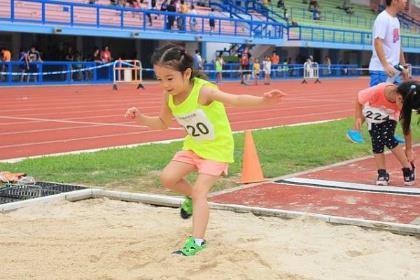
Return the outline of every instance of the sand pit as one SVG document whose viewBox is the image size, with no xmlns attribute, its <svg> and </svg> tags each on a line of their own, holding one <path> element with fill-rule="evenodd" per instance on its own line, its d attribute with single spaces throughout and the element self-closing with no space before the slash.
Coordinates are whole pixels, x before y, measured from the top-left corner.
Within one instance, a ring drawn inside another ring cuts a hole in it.
<svg viewBox="0 0 420 280">
<path fill-rule="evenodd" d="M 0 214 L 0 278 L 9 280 L 16 279 L 194 279 L 355 279 L 383 280 L 408 279 L 418 280 L 420 273 L 420 241 L 418 237 L 396 235 L 389 232 L 369 230 L 353 226 L 337 226 L 310 219 L 301 219 L 288 220 L 212 210 L 207 237 L 208 248 L 194 257 L 172 256 L 171 251 L 179 248 L 190 230 L 191 222 L 179 219 L 178 209 L 165 208 L 105 199 L 92 199 L 73 203 L 65 201 L 52 202 L 31 206 L 5 214 Z"/>
</svg>

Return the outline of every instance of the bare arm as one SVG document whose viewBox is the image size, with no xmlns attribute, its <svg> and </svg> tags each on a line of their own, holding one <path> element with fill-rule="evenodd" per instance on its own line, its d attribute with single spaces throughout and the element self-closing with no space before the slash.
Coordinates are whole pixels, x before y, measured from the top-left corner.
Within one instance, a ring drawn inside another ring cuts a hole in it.
<svg viewBox="0 0 420 280">
<path fill-rule="evenodd" d="M 281 97 L 285 96 L 285 94 L 279 90 L 272 90 L 264 93 L 263 96 L 245 95 L 236 95 L 223 92 L 215 88 L 202 88 L 199 95 L 203 97 L 203 103 L 208 104 L 214 101 L 218 101 L 232 106 L 239 107 L 243 107 L 263 105 L 278 102 Z"/>
<path fill-rule="evenodd" d="M 406 66 L 406 63 L 404 53 L 402 48 L 401 47 L 400 54 L 400 64 L 404 66 Z M 404 69 L 402 72 L 403 80 L 408 80 L 410 78 L 409 75 L 408 69 Z"/>
<path fill-rule="evenodd" d="M 125 117 L 132 119 L 134 119 L 139 123 L 143 125 L 145 125 L 153 129 L 158 129 L 162 130 L 166 129 L 171 125 L 172 119 L 172 115 L 169 108 L 167 104 L 167 96 L 165 96 L 165 102 L 162 104 L 161 109 L 159 116 L 148 116 L 141 113 L 140 112 L 136 107 L 132 107 L 128 109 L 125 115 Z"/>
<path fill-rule="evenodd" d="M 358 99 L 358 97 L 356 97 L 355 108 L 355 118 L 354 129 L 357 130 L 361 130 L 361 126 L 363 122 L 364 117 L 362 111 L 363 106 L 360 103 Z"/>
<path fill-rule="evenodd" d="M 394 74 L 395 76 L 396 71 L 393 66 L 389 64 L 386 60 L 385 54 L 383 48 L 383 40 L 380 38 L 375 38 L 374 41 L 374 47 L 378 57 L 384 69 L 384 70 L 389 77 L 392 77 Z"/>
<path fill-rule="evenodd" d="M 409 131 L 408 134 L 404 135 L 405 141 L 405 153 L 409 162 L 413 162 L 414 160 L 414 154 L 412 148 L 412 138 L 411 131 Z"/>
</svg>

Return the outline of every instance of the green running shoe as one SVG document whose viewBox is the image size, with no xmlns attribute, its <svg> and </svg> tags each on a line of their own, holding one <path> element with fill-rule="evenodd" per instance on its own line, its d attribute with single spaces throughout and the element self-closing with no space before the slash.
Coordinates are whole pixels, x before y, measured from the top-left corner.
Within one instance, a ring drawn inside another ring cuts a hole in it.
<svg viewBox="0 0 420 280">
<path fill-rule="evenodd" d="M 191 217 L 192 215 L 193 208 L 192 201 L 191 197 L 186 197 L 181 206 L 180 213 L 180 214 L 183 219 L 187 219 Z"/>
<path fill-rule="evenodd" d="M 196 254 L 198 252 L 206 248 L 206 244 L 205 240 L 201 245 L 197 245 L 193 237 L 191 236 L 189 236 L 186 241 L 183 248 L 172 253 L 177 254 L 185 256 L 192 256 Z"/>
</svg>

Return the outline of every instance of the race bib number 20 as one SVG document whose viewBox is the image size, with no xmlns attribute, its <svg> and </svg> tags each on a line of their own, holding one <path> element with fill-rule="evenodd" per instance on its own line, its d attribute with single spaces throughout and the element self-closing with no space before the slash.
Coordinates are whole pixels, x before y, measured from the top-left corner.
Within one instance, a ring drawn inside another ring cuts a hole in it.
<svg viewBox="0 0 420 280">
<path fill-rule="evenodd" d="M 189 135 L 194 138 L 194 140 L 200 141 L 207 140 L 214 140 L 215 137 L 214 128 L 212 124 L 205 114 L 203 110 L 199 109 L 191 113 L 180 116 L 175 117 L 178 123 L 184 127 Z"/>
</svg>

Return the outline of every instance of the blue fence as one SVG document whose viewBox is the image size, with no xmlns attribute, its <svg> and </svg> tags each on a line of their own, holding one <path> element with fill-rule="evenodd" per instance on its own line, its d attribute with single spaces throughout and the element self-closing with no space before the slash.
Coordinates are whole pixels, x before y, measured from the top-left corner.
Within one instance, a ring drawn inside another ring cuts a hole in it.
<svg viewBox="0 0 420 280">
<path fill-rule="evenodd" d="M 290 26 L 288 29 L 288 40 L 304 40 L 309 41 L 328 42 L 335 43 L 350 44 L 371 45 L 372 41 L 372 37 L 371 32 L 364 31 L 342 30 L 335 29 L 331 28 L 326 28 L 303 26 Z M 404 48 L 420 48 L 420 36 L 409 36 L 401 35 L 401 43 Z"/>
<path fill-rule="evenodd" d="M 22 62 L 16 61 L 5 63 L 0 63 L 0 86 L 13 86 L 36 85 L 59 84 L 89 84 L 106 83 L 108 84 L 113 82 L 113 63 L 79 62 L 74 62 L 54 61 L 31 63 L 27 65 Z M 346 77 L 354 77 L 368 74 L 366 69 L 359 68 L 358 65 L 344 65 L 336 64 L 329 67 L 325 65 L 319 65 L 320 69 L 319 74 L 321 78 Z M 303 64 L 277 64 L 279 65 L 272 65 L 271 79 L 301 79 L 303 76 Z M 239 63 L 226 63 L 223 67 L 223 80 L 239 80 L 241 73 Z M 215 64 L 204 64 L 204 70 L 211 80 L 216 80 Z M 146 79 L 154 79 L 154 74 L 152 69 L 143 69 L 143 77 Z M 413 75 L 420 75 L 420 66 L 413 68 Z"/>
<path fill-rule="evenodd" d="M 280 43 L 287 31 L 287 40 L 299 40 L 319 42 L 354 44 L 367 46 L 371 46 L 371 33 L 364 31 L 344 30 L 340 29 L 308 26 L 292 26 L 286 27 L 279 23 L 267 21 L 260 21 L 241 19 L 236 19 L 229 17 L 211 17 L 204 15 L 181 14 L 154 10 L 148 10 L 99 5 L 86 4 L 48 0 L 9 0 L 1 6 L 10 5 L 10 9 L 1 14 L 0 20 L 15 22 L 58 26 L 81 27 L 89 27 L 112 30 L 125 30 L 133 32 L 132 36 L 141 36 L 142 32 L 151 34 L 156 31 L 169 32 L 173 34 L 181 34 L 192 35 L 196 34 L 224 36 L 243 38 L 250 38 L 267 39 L 276 44 Z M 420 49 L 420 36 L 414 36 L 401 35 L 403 48 Z M 214 28 L 210 27 L 210 20 L 214 21 Z"/>
<path fill-rule="evenodd" d="M 229 17 L 211 17 L 212 22 L 214 19 L 214 28 L 210 28 L 210 16 L 187 14 L 182 14 L 170 12 L 163 12 L 156 10 L 148 10 L 111 6 L 86 4 L 45 0 L 10 0 L 10 9 L 9 13 L 1 17 L 0 20 L 5 20 L 14 22 L 61 25 L 66 26 L 73 26 L 103 28 L 120 29 L 140 31 L 172 31 L 226 36 L 249 37 L 279 39 L 283 38 L 283 25 L 279 23 L 269 22 L 234 19 Z"/>
</svg>

